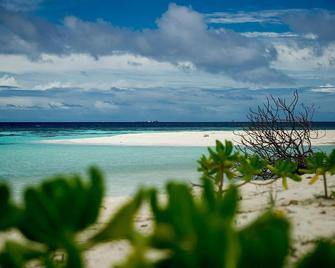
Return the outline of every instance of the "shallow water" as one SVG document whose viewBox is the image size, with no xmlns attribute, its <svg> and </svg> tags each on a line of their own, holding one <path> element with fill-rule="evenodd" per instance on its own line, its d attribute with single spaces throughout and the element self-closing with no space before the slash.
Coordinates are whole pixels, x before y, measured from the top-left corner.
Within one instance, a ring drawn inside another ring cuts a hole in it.
<svg viewBox="0 0 335 268">
<path fill-rule="evenodd" d="M 116 196 L 131 194 L 140 185 L 151 185 L 162 186 L 168 179 L 195 180 L 199 177 L 196 168 L 196 162 L 202 153 L 206 153 L 206 148 L 198 147 L 155 147 L 133 146 L 111 146 L 44 144 L 37 141 L 48 139 L 55 139 L 91 137 L 120 134 L 120 132 L 92 131 L 86 131 L 57 132 L 43 133 L 27 131 L 5 132 L 0 132 L 0 180 L 9 182 L 17 195 L 26 185 L 35 183 L 45 177 L 61 173 L 84 173 L 88 166 L 95 165 L 102 168 L 106 176 L 107 195 Z M 129 133 L 129 131 L 122 131 L 122 133 Z"/>
<path fill-rule="evenodd" d="M 173 179 L 188 181 L 197 181 L 199 175 L 196 170 L 198 158 L 208 150 L 204 147 L 176 147 L 136 146 L 71 145 L 55 144 L 47 144 L 37 143 L 41 140 L 107 136 L 123 133 L 154 131 L 150 129 L 142 129 L 126 128 L 120 129 L 106 128 L 102 129 L 94 128 L 90 129 L 70 128 L 49 128 L 45 129 L 33 128 L 0 128 L 0 181 L 5 181 L 10 183 L 17 197 L 25 186 L 36 183 L 43 178 L 62 173 L 79 173 L 84 174 L 89 166 L 94 165 L 101 167 L 106 176 L 107 195 L 112 196 L 130 195 L 140 185 L 154 185 L 160 187 L 168 180 Z M 330 151 L 335 146 L 323 146 L 322 150 Z M 174 128 L 167 128 L 158 130 L 171 131 L 177 130 Z M 195 129 L 182 128 L 184 130 L 204 130 L 200 127 Z"/>
</svg>

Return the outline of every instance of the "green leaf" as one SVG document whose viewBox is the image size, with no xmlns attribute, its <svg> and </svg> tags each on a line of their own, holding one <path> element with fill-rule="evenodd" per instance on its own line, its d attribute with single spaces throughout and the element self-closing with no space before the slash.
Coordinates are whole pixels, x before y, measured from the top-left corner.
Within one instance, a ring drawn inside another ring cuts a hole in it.
<svg viewBox="0 0 335 268">
<path fill-rule="evenodd" d="M 55 248 L 64 247 L 78 232 L 83 230 L 91 224 L 95 222 L 98 216 L 103 196 L 103 179 L 101 173 L 95 168 L 91 168 L 90 173 L 89 182 L 84 181 L 78 176 L 57 176 L 43 182 L 38 187 L 30 187 L 25 191 L 24 200 L 25 208 L 22 220 L 19 227 L 22 233 L 31 240 L 47 244 Z"/>
<path fill-rule="evenodd" d="M 328 170 L 332 175 L 335 174 L 335 150 L 334 148 L 330 154 L 329 153 L 328 160 Z"/>
<path fill-rule="evenodd" d="M 55 218 L 53 208 L 46 199 L 44 194 L 31 188 L 26 190 L 25 195 L 25 208 L 24 215 L 19 227 L 20 231 L 29 239 L 35 241 L 47 244 L 51 246 L 56 247 L 60 244 L 59 239 L 59 230 L 62 225 L 60 222 L 59 218 Z"/>
<path fill-rule="evenodd" d="M 231 155 L 232 151 L 233 151 L 233 145 L 231 141 L 225 140 L 225 155 L 227 156 Z"/>
<path fill-rule="evenodd" d="M 10 192 L 8 186 L 4 184 L 0 184 L 0 231 L 3 230 L 9 229 L 9 228 L 17 226 L 20 221 L 22 216 L 22 212 L 19 208 L 14 205 L 10 199 Z"/>
<path fill-rule="evenodd" d="M 316 174 L 310 179 L 309 184 L 314 184 L 319 178 L 320 177 L 319 174 Z"/>
<path fill-rule="evenodd" d="M 271 212 L 267 212 L 247 227 L 242 230 L 239 235 L 240 239 L 241 249 L 238 267 L 243 268 L 247 267 L 252 268 L 266 267 L 277 268 L 282 268 L 284 265 L 286 257 L 288 253 L 290 242 L 289 236 L 290 226 L 287 220 L 281 216 Z"/>
<path fill-rule="evenodd" d="M 226 220 L 230 222 L 232 221 L 237 211 L 238 207 L 238 191 L 236 187 L 232 186 L 230 186 L 223 196 L 221 200 L 218 200 L 218 209 L 222 219 Z"/>
<path fill-rule="evenodd" d="M 232 227 L 232 219 L 235 214 L 237 199 L 237 190 L 234 188 L 229 189 L 222 197 L 217 198 L 212 183 L 208 180 L 204 180 L 204 190 L 202 194 L 202 198 L 198 200 L 192 195 L 191 191 L 187 185 L 179 183 L 169 183 L 167 187 L 167 204 L 164 206 L 160 206 L 155 191 L 151 198 L 152 209 L 154 216 L 154 230 L 152 235 L 149 239 L 152 248 L 158 250 L 163 250 L 162 258 L 155 262 L 155 267 L 225 267 L 232 268 L 236 265 L 238 250 L 237 236 Z"/>
<path fill-rule="evenodd" d="M 92 167 L 89 171 L 90 177 L 89 176 L 90 181 L 87 188 L 88 188 L 85 197 L 83 194 L 82 198 L 84 198 L 85 204 L 85 213 L 82 214 L 81 221 L 78 226 L 79 229 L 83 229 L 90 225 L 94 223 L 98 217 L 100 210 L 104 193 L 103 174 L 96 168 Z M 78 191 L 78 196 L 82 194 L 82 191 Z"/>
<path fill-rule="evenodd" d="M 65 247 L 67 254 L 67 259 L 65 267 L 68 268 L 79 268 L 84 267 L 83 265 L 83 261 L 81 255 L 81 253 L 79 249 L 74 241 L 68 241 L 70 242 L 66 244 Z"/>
<path fill-rule="evenodd" d="M 302 180 L 301 177 L 297 174 L 292 173 L 291 175 L 290 173 L 290 177 L 288 177 L 295 181 L 298 182 Z"/>
<path fill-rule="evenodd" d="M 268 164 L 268 169 L 277 177 L 282 179 L 283 188 L 287 190 L 287 178 L 289 178 L 295 181 L 301 181 L 301 177 L 297 174 L 298 170 L 297 168 L 297 164 L 290 160 L 286 159 L 284 160 L 279 160 L 275 162 L 273 166 L 269 165 Z"/>
<path fill-rule="evenodd" d="M 25 267 L 26 262 L 30 260 L 42 257 L 45 253 L 43 251 L 38 249 L 31 246 L 22 245 L 16 242 L 11 241 L 7 241 L 9 242 L 6 242 L 0 254 L 0 267 L 7 268 L 20 268 Z"/>
<path fill-rule="evenodd" d="M 307 171 L 310 173 L 315 173 L 322 174 L 327 171 L 327 155 L 323 152 L 316 152 L 307 157 L 306 162 L 307 168 L 306 172 Z"/>
<path fill-rule="evenodd" d="M 331 267 L 335 267 L 335 245 L 333 242 L 327 241 L 323 240 L 325 241 L 319 241 L 315 249 L 300 260 L 296 266 L 296 268 L 300 268 Z"/>
<path fill-rule="evenodd" d="M 206 205 L 208 210 L 213 211 L 216 207 L 216 196 L 213 184 L 209 179 L 204 179 L 203 182 L 203 201 Z"/>
<path fill-rule="evenodd" d="M 194 206 L 195 206 L 191 192 L 189 186 L 181 183 L 176 183 L 172 182 L 167 184 L 167 197 L 168 195 L 167 205 L 164 207 L 159 209 L 158 200 L 152 200 L 152 210 L 154 214 L 155 219 L 158 225 L 162 226 L 166 226 L 169 232 L 173 232 L 174 235 L 186 237 L 192 230 L 194 221 Z M 174 226 L 171 230 L 167 225 Z"/>
<path fill-rule="evenodd" d="M 137 195 L 131 200 L 126 204 L 121 207 L 111 218 L 101 231 L 100 231 L 89 240 L 93 243 L 104 242 L 123 239 L 131 239 L 134 234 L 134 218 L 143 201 L 145 195 L 145 191 L 139 191 Z"/>
<path fill-rule="evenodd" d="M 265 160 L 261 160 L 258 155 L 239 155 L 239 165 L 237 165 L 237 170 L 245 181 L 250 181 L 257 175 L 261 174 L 266 167 L 267 163 Z"/>
</svg>

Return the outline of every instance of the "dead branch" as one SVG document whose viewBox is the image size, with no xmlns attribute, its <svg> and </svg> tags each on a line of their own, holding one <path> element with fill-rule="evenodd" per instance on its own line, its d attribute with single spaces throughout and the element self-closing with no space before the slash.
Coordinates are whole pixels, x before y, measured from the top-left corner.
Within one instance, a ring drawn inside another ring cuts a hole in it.
<svg viewBox="0 0 335 268">
<path fill-rule="evenodd" d="M 267 159 L 272 165 L 276 160 L 283 159 L 289 159 L 297 163 L 298 168 L 304 168 L 306 157 L 313 152 L 312 144 L 311 140 L 320 138 L 320 132 L 312 128 L 312 121 L 315 111 L 315 105 L 307 106 L 299 103 L 299 96 L 297 91 L 295 91 L 291 100 L 281 98 L 277 98 L 271 95 L 267 97 L 266 102 L 255 109 L 250 109 L 247 116 L 249 123 L 248 127 L 244 127 L 242 133 L 236 133 L 240 138 L 238 148 L 248 154 L 253 153 L 257 154 L 261 157 Z"/>
</svg>

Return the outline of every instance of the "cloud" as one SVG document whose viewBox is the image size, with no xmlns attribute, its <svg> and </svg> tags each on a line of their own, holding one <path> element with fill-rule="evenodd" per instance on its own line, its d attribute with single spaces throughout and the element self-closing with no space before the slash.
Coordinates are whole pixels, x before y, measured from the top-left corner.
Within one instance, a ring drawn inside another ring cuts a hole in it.
<svg viewBox="0 0 335 268">
<path fill-rule="evenodd" d="M 335 93 L 335 86 L 331 84 L 325 84 L 327 85 L 322 85 L 317 88 L 312 88 L 311 91 L 313 92 L 328 93 Z"/>
<path fill-rule="evenodd" d="M 241 79 L 246 81 L 257 82 L 261 80 L 265 82 L 274 81 L 289 82 L 286 76 L 270 67 L 270 62 L 276 58 L 276 52 L 271 46 L 226 29 L 215 31 L 208 28 L 204 16 L 190 8 L 171 4 L 168 9 L 157 21 L 157 29 L 137 31 L 116 27 L 106 21 L 98 20 L 94 22 L 81 20 L 75 17 L 66 17 L 61 25 L 52 24 L 46 21 L 6 10 L 0 10 L 0 22 L 4 25 L 0 29 L 0 54 L 22 54 L 36 59 L 43 53 L 49 54 L 64 55 L 75 53 L 85 53 L 97 58 L 102 56 L 128 53 L 142 56 L 163 62 L 167 62 L 184 67 L 181 63 L 185 63 L 197 69 L 212 73 L 226 74 L 237 80 Z M 249 71 L 256 71 L 263 75 L 255 77 L 245 74 Z"/>
<path fill-rule="evenodd" d="M 69 83 L 64 83 L 57 81 L 53 82 L 52 82 L 45 84 L 41 85 L 37 85 L 32 89 L 39 90 L 45 90 L 58 88 L 57 89 L 71 88 L 75 87 L 73 84 Z"/>
<path fill-rule="evenodd" d="M 298 37 L 298 35 L 294 33 L 290 32 L 244 32 L 240 34 L 244 35 L 242 36 L 258 38 L 258 37 L 275 38 L 294 38 Z"/>
<path fill-rule="evenodd" d="M 221 24 L 224 26 L 228 24 L 254 24 L 259 25 L 260 28 L 267 26 L 278 27 L 279 24 L 283 27 L 278 33 L 267 33 L 261 30 L 258 32 L 243 33 L 243 35 L 250 37 L 266 36 L 269 37 L 292 37 L 296 39 L 297 35 L 305 39 L 317 39 L 321 42 L 329 43 L 335 40 L 335 33 L 334 29 L 335 21 L 335 10 L 315 9 L 283 9 L 279 10 L 241 11 L 217 12 L 206 14 L 206 21 L 210 24 Z M 286 26 L 293 32 L 281 32 Z"/>
<path fill-rule="evenodd" d="M 95 101 L 94 105 L 97 109 L 101 110 L 105 110 L 105 111 L 107 110 L 108 112 L 112 110 L 118 110 L 118 106 L 114 104 L 110 101 L 104 101 L 98 100 L 96 101 Z"/>
<path fill-rule="evenodd" d="M 277 61 L 273 62 L 273 66 L 278 69 L 284 70 L 288 70 L 303 71 L 310 70 L 315 72 L 319 69 L 321 73 L 327 70 L 334 70 L 335 66 L 335 43 L 327 46 L 320 50 L 316 49 L 313 45 L 307 44 L 303 46 L 296 43 L 294 44 L 288 44 L 282 43 L 275 45 L 278 55 Z"/>
<path fill-rule="evenodd" d="M 270 25 L 274 26 L 277 25 L 288 26 L 294 33 L 298 34 L 305 35 L 305 38 L 311 38 L 313 39 L 318 38 L 319 40 L 328 42 L 335 40 L 335 33 L 333 29 L 335 24 L 335 10 L 315 9 L 280 9 L 278 10 L 268 10 L 246 11 L 213 12 L 215 13 L 206 14 L 206 21 L 210 24 L 247 24 L 253 23 L 261 26 Z"/>
<path fill-rule="evenodd" d="M 13 11 L 29 11 L 37 9 L 44 1 L 45 0 L 0 0 L 0 7 Z"/>
<path fill-rule="evenodd" d="M 19 85 L 15 78 L 12 76 L 6 75 L 2 75 L 4 76 L 0 77 L 0 87 L 19 87 Z"/>
<path fill-rule="evenodd" d="M 27 94 L 29 96 L 18 96 L 14 93 L 8 93 L 8 96 L 0 96 L 0 109 L 3 110 L 9 109 L 11 110 L 15 109 L 16 110 L 58 110 L 62 110 L 75 109 L 82 108 L 82 105 L 78 104 L 69 104 L 65 97 L 61 99 L 46 95 L 38 95 L 31 92 Z"/>
<path fill-rule="evenodd" d="M 335 41 L 335 33 L 334 29 L 335 21 L 335 12 L 327 10 L 316 10 L 308 11 L 307 10 L 297 13 L 290 13 L 283 17 L 285 21 L 290 27 L 293 31 L 302 34 L 313 34 L 321 42 L 329 43 Z"/>
<path fill-rule="evenodd" d="M 194 65 L 189 62 L 181 62 L 176 66 L 169 63 L 164 63 L 143 57 L 135 56 L 127 54 L 108 56 L 102 56 L 96 59 L 84 54 L 72 54 L 67 56 L 47 55 L 42 55 L 38 61 L 31 61 L 24 56 L 4 55 L 0 55 L 0 71 L 18 78 L 22 87 L 43 90 L 50 88 L 65 88 L 70 86 L 74 88 L 96 89 L 107 90 L 113 87 L 122 88 L 134 88 L 138 89 L 163 87 L 178 88 L 188 88 L 192 87 L 205 88 L 236 88 L 255 86 L 249 83 L 234 81 L 231 77 L 222 74 L 218 75 L 205 72 L 195 69 Z M 142 65 L 140 66 L 129 65 L 129 61 L 134 61 Z"/>
<path fill-rule="evenodd" d="M 253 108 L 265 101 L 269 94 L 286 98 L 291 98 L 293 89 L 277 88 L 270 88 L 250 90 L 245 88 L 235 89 L 220 89 L 216 88 L 208 89 L 191 88 L 187 89 L 172 89 L 164 87 L 138 90 L 134 89 L 124 89 L 114 88 L 106 91 L 92 90 L 85 90 L 74 88 L 70 90 L 66 89 L 37 91 L 25 89 L 19 90 L 0 90 L 0 120 L 27 120 L 58 121 L 143 121 L 151 120 L 168 121 L 229 121 L 234 120 L 238 121 L 245 120 L 249 107 Z M 313 103 L 322 105 L 316 114 L 315 120 L 332 120 L 335 115 L 333 104 L 335 100 L 335 94 L 325 94 L 321 92 L 310 91 L 312 87 L 298 89 L 301 101 L 307 105 Z"/>
<path fill-rule="evenodd" d="M 149 44 L 150 49 L 143 48 L 143 54 L 163 60 L 167 60 L 174 63 L 182 61 L 188 61 L 193 63 L 195 67 L 209 72 L 216 73 L 224 72 L 236 78 L 244 76 L 236 73 L 239 71 L 251 70 L 259 68 L 267 69 L 264 73 L 264 79 L 268 76 L 276 76 L 277 80 L 283 78 L 276 74 L 268 67 L 268 63 L 275 58 L 275 52 L 259 43 L 244 37 L 230 30 L 223 29 L 219 32 L 208 29 L 206 24 L 202 15 L 188 8 L 170 5 L 169 9 L 158 21 L 158 31 L 149 33 L 147 40 L 152 42 L 146 42 L 147 48 Z"/>
<path fill-rule="evenodd" d="M 285 14 L 291 12 L 299 12 L 299 10 L 263 10 L 261 11 L 239 11 L 221 12 L 217 12 L 206 14 L 206 18 L 208 23 L 215 24 L 233 24 L 254 23 L 259 23 L 284 24 L 280 17 Z"/>
<path fill-rule="evenodd" d="M 25 73 L 38 73 L 49 74 L 51 73 L 64 75 L 69 72 L 76 72 L 80 71 L 86 75 L 90 72 L 95 71 L 101 71 L 101 72 L 113 70 L 121 72 L 125 70 L 128 72 L 137 71 L 154 73 L 157 72 L 170 72 L 176 70 L 175 66 L 168 63 L 157 62 L 157 61 L 143 57 L 129 54 L 100 56 L 99 58 L 94 58 L 86 54 L 77 54 L 62 55 L 46 54 L 41 54 L 38 59 L 32 61 L 23 55 L 18 55 L 0 54 L 0 72 L 4 72 L 20 74 Z M 135 63 L 137 64 L 129 64 L 129 62 Z"/>
</svg>

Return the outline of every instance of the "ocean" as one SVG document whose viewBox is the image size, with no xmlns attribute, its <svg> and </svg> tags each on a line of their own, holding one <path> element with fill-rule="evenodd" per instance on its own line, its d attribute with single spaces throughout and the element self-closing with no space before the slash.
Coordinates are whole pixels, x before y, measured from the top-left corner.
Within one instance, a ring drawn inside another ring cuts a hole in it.
<svg viewBox="0 0 335 268">
<path fill-rule="evenodd" d="M 174 147 L 146 146 L 69 145 L 57 144 L 43 144 L 38 141 L 50 139 L 69 139 L 107 136 L 130 133 L 161 131 L 187 131 L 210 130 L 239 130 L 248 124 L 244 122 L 193 122 L 187 123 L 137 122 L 125 123 L 0 123 L 0 181 L 8 182 L 17 197 L 27 185 L 35 184 L 42 179 L 56 174 L 69 173 L 79 173 L 84 175 L 88 167 L 94 165 L 102 169 L 106 178 L 107 196 L 119 196 L 130 195 L 141 185 L 162 187 L 167 180 L 197 181 L 199 177 L 197 170 L 197 161 L 201 155 L 207 152 L 206 147 Z M 320 129 L 335 129 L 335 122 L 318 122 L 313 125 Z M 330 151 L 334 146 L 322 146 L 322 150 Z"/>
</svg>

